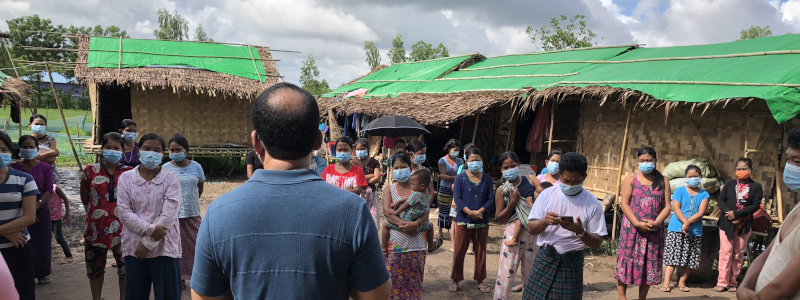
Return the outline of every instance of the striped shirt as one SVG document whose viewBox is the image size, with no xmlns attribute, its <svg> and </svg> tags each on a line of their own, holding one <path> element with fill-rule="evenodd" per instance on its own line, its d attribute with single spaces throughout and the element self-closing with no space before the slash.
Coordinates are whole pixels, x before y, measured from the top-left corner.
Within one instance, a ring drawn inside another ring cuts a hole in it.
<svg viewBox="0 0 800 300">
<path fill-rule="evenodd" d="M 35 181 L 31 175 L 8 167 L 9 170 L 5 181 L 0 186 L 0 226 L 8 223 L 22 216 L 23 215 L 22 206 L 22 199 L 27 196 L 38 195 L 39 191 Z M 0 235 L 0 249 L 12 247 L 15 245 L 4 237 Z M 24 228 L 21 232 L 30 240 L 27 228 Z"/>
</svg>

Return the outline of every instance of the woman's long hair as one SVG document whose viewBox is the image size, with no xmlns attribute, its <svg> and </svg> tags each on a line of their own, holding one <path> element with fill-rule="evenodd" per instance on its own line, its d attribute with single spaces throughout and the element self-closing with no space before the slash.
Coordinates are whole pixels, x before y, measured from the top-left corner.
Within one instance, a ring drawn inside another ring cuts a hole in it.
<svg viewBox="0 0 800 300">
<path fill-rule="evenodd" d="M 653 182 L 652 186 L 653 190 L 659 190 L 663 191 L 665 188 L 664 180 L 664 176 L 655 168 L 651 173 L 653 177 Z M 648 154 L 652 156 L 654 160 L 657 160 L 657 154 L 654 148 L 647 146 L 643 146 L 637 153 L 637 158 L 642 155 Z"/>
</svg>

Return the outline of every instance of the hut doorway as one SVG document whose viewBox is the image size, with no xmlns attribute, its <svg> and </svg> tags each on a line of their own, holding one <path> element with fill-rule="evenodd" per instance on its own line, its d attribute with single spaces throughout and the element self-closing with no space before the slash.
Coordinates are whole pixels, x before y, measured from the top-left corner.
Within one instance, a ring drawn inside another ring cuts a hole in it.
<svg viewBox="0 0 800 300">
<path fill-rule="evenodd" d="M 537 170 L 542 170 L 545 166 L 545 161 L 548 155 L 548 148 L 555 149 L 560 149 L 564 153 L 577 151 L 581 114 L 581 101 L 562 101 L 554 105 L 547 103 L 554 112 L 551 112 L 554 120 L 549 120 L 552 125 L 552 138 L 553 144 L 550 148 L 548 140 L 543 141 L 542 151 L 538 153 L 530 153 L 530 165 L 537 165 Z M 524 132 L 524 138 L 527 142 L 527 137 L 536 116 L 536 112 L 529 114 L 531 120 L 527 128 L 519 128 L 520 132 Z M 522 147 L 515 150 L 519 153 L 526 153 L 525 143 L 521 143 Z M 523 123 L 519 119 L 518 124 Z"/>
<path fill-rule="evenodd" d="M 121 86 L 114 84 L 109 85 L 98 85 L 99 102 L 99 113 L 98 111 L 100 135 L 110 132 L 118 132 L 122 119 L 132 119 L 131 100 L 131 89 L 127 86 Z"/>
</svg>

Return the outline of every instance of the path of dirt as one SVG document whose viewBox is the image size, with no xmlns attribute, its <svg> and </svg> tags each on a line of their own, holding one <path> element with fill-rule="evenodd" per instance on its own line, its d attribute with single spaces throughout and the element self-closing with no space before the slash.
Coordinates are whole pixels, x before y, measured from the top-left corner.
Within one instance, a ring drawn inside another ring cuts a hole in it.
<svg viewBox="0 0 800 300">
<path fill-rule="evenodd" d="M 85 275 L 84 255 L 82 234 L 85 225 L 83 209 L 78 196 L 78 183 L 77 170 L 62 170 L 62 188 L 72 201 L 71 210 L 73 222 L 65 230 L 75 260 L 72 264 L 62 265 L 58 264 L 64 256 L 60 246 L 53 241 L 53 265 L 50 285 L 37 285 L 37 298 L 47 300 L 91 299 L 88 280 Z M 444 246 L 426 258 L 425 282 L 423 283 L 424 299 L 446 300 L 453 299 L 491 299 L 493 294 L 484 294 L 478 291 L 475 281 L 466 280 L 461 283 L 459 292 L 452 293 L 447 290 L 452 264 L 452 253 L 446 250 L 452 246 L 447 240 Z M 616 289 L 613 274 L 616 256 L 587 256 L 584 277 L 584 295 L 586 299 L 617 299 Z M 713 283 L 708 283 L 699 287 L 695 286 L 690 293 L 682 293 L 675 289 L 670 293 L 659 292 L 658 287 L 651 288 L 650 299 L 736 299 L 733 293 L 717 293 L 713 291 Z M 234 188 L 246 180 L 243 176 L 228 178 L 211 177 L 206 183 L 201 201 L 201 213 L 204 215 L 209 204 L 218 196 Z M 490 284 L 494 281 L 498 268 L 500 245 L 503 228 L 500 224 L 492 223 L 490 229 L 490 235 L 487 256 L 487 269 L 489 277 L 484 283 Z M 110 266 L 114 261 L 109 252 L 103 291 L 104 299 L 117 299 L 118 291 L 116 270 Z M 471 278 L 474 265 L 473 257 L 468 255 L 465 264 L 465 278 Z M 636 298 L 638 287 L 631 287 L 628 293 L 632 299 Z M 185 290 L 181 299 L 190 299 L 189 291 Z M 521 299 L 521 293 L 516 293 L 510 299 Z M 432 219 L 438 215 L 433 210 L 431 214 Z"/>
</svg>

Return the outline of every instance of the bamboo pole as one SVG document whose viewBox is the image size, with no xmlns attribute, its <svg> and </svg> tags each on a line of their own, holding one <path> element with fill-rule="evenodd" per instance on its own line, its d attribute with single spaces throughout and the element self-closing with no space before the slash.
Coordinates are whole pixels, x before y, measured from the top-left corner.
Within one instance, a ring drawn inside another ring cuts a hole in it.
<svg viewBox="0 0 800 300">
<path fill-rule="evenodd" d="M 251 60 L 251 58 L 231 56 L 216 56 L 194 55 L 175 54 L 165 53 L 157 53 L 137 51 L 122 51 L 123 53 L 138 54 L 142 54 L 164 56 L 190 57 L 201 58 L 215 58 L 238 59 Z M 84 51 L 105 52 L 109 52 L 118 53 L 119 51 L 112 50 L 94 49 L 69 49 L 55 48 L 39 47 L 23 46 L 24 49 L 32 50 L 47 51 L 60 51 L 77 52 Z M 260 58 L 255 60 L 268 61 L 281 61 L 274 59 L 262 59 Z"/>
<path fill-rule="evenodd" d="M 767 83 L 748 83 L 726 82 L 695 81 L 657 81 L 635 80 L 629 81 L 561 81 L 554 83 L 538 86 L 541 87 L 566 84 L 571 85 L 584 85 L 588 84 L 595 85 L 620 84 L 674 84 L 697 85 L 712 85 L 735 86 L 768 86 L 791 87 L 800 87 L 800 84 Z"/>
<path fill-rule="evenodd" d="M 620 170 L 617 168 L 609 167 L 591 166 L 591 165 L 587 167 L 590 169 L 606 170 L 611 171 L 616 171 Z"/>
<path fill-rule="evenodd" d="M 508 150 L 512 135 L 514 131 L 515 126 L 515 118 L 517 110 L 515 106 L 515 101 L 512 101 L 511 108 L 512 106 L 512 114 L 510 120 L 510 125 L 509 123 L 510 128 L 509 132 L 505 146 L 505 151 L 503 152 L 507 152 Z"/>
<path fill-rule="evenodd" d="M 459 141 L 463 138 L 464 122 L 465 118 L 462 118 L 460 124 L 460 131 L 458 139 Z"/>
<path fill-rule="evenodd" d="M 12 57 L 9 49 L 9 45 L 10 44 L 6 43 L 6 39 L 4 39 L 5 47 L 4 47 L 11 63 L 15 73 L 16 78 L 19 79 L 19 74 L 17 69 L 15 65 L 13 57 Z M 21 101 L 17 106 L 18 106 L 18 116 L 19 120 L 18 127 L 19 135 L 21 138 L 22 134 L 22 111 L 23 109 Z"/>
<path fill-rule="evenodd" d="M 252 61 L 254 65 L 255 72 L 258 74 L 259 82 L 261 86 L 262 89 L 264 89 L 264 84 L 262 81 L 261 75 L 259 70 L 253 53 L 252 54 L 252 49 L 248 43 L 247 48 L 249 53 L 250 53 Z"/>
<path fill-rule="evenodd" d="M 748 144 L 749 144 L 750 130 L 750 120 L 752 116 L 753 115 L 747 114 L 746 115 L 746 132 L 744 146 L 745 151 L 744 152 L 744 157 L 747 157 L 747 149 L 749 149 Z M 752 106 L 750 106 L 750 110 L 752 110 Z"/>
<path fill-rule="evenodd" d="M 617 236 L 616 235 L 617 222 L 619 211 L 619 205 L 617 205 L 621 198 L 620 192 L 622 183 L 621 180 L 624 164 L 626 156 L 625 154 L 627 145 L 627 138 L 630 125 L 631 112 L 633 107 L 631 105 L 628 109 L 625 128 L 623 140 L 621 150 L 620 160 L 618 169 L 617 180 L 617 186 L 616 191 L 617 199 L 614 205 L 614 215 L 612 229 L 612 240 L 616 240 Z"/>
<path fill-rule="evenodd" d="M 461 80 L 484 79 L 507 78 L 518 78 L 541 77 L 565 77 L 579 74 L 579 72 L 573 72 L 575 73 L 559 74 L 542 74 L 520 75 L 514 75 L 492 76 L 466 77 L 452 78 L 443 78 L 435 79 L 435 81 L 440 81 Z"/>
<path fill-rule="evenodd" d="M 475 121 L 472 138 L 471 143 L 475 143 L 476 136 L 478 128 L 480 114 L 476 114 L 475 117 Z"/>
<path fill-rule="evenodd" d="M 716 163 L 716 158 L 711 149 L 710 145 L 703 134 L 700 132 L 699 127 L 695 121 L 690 117 L 690 120 L 695 129 L 697 133 L 700 137 L 705 147 L 704 147 L 707 153 L 710 157 L 710 160 L 712 164 L 715 168 L 717 170 L 721 170 Z M 725 179 L 720 172 L 719 176 L 724 180 L 726 180 Z"/>
<path fill-rule="evenodd" d="M 547 156 L 548 154 L 548 157 L 552 150 L 553 133 L 554 127 L 554 114 L 556 106 L 556 102 L 554 99 L 552 102 L 551 108 L 550 127 L 548 141 L 548 151 Z"/>
<path fill-rule="evenodd" d="M 776 198 L 778 205 L 778 218 L 781 225 L 784 221 L 783 210 L 782 196 L 781 185 L 782 176 L 781 178 L 780 160 L 779 158 L 780 154 L 776 151 L 775 155 L 774 160 L 776 171 L 775 179 L 776 179 Z"/>
<path fill-rule="evenodd" d="M 641 46 L 638 44 L 628 44 L 630 45 L 607 46 L 588 47 L 582 48 L 574 48 L 557 50 L 537 52 L 530 53 L 514 54 L 510 54 L 498 56 L 492 58 L 498 57 L 519 56 L 535 55 L 555 53 L 573 51 L 577 51 L 597 49 L 618 48 L 622 48 L 626 47 L 628 48 Z"/>
<path fill-rule="evenodd" d="M 116 80 L 118 84 L 120 83 L 120 79 L 122 62 L 122 52 L 123 54 L 122 47 L 122 43 L 123 39 L 121 35 L 120 37 L 119 40 L 119 50 L 118 57 L 119 55 L 118 69 L 117 80 Z"/>
<path fill-rule="evenodd" d="M 46 69 L 48 69 L 48 74 L 50 81 L 51 87 L 61 115 L 71 148 L 75 157 L 80 170 L 83 170 L 83 168 L 73 142 L 69 129 L 62 107 L 60 101 L 58 94 L 56 91 L 56 87 L 54 86 L 52 74 L 49 70 L 48 64 L 45 64 Z"/>
</svg>

